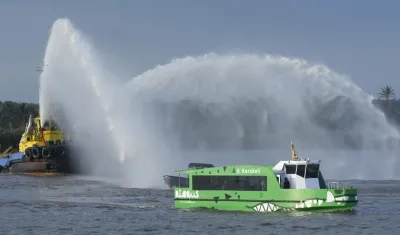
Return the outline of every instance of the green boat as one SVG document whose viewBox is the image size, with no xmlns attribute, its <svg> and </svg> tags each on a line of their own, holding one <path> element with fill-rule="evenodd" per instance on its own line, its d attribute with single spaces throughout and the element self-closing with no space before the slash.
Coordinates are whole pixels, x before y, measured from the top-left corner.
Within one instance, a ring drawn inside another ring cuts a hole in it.
<svg viewBox="0 0 400 235">
<path fill-rule="evenodd" d="M 200 208 L 233 211 L 264 212 L 293 211 L 345 211 L 352 210 L 357 204 L 357 189 L 353 188 L 349 182 L 330 182 L 326 183 L 320 170 L 320 160 L 301 159 L 297 156 L 292 142 L 292 160 L 282 161 L 273 166 L 255 165 L 236 165 L 216 167 L 201 167 L 176 171 L 180 175 L 185 174 L 190 184 L 178 185 L 174 187 L 174 206 L 181 209 Z"/>
</svg>

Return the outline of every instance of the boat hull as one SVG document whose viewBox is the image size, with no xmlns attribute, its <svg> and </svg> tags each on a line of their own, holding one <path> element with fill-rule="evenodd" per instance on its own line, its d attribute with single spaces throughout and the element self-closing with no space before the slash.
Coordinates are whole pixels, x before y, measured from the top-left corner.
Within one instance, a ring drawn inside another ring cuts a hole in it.
<svg viewBox="0 0 400 235">
<path fill-rule="evenodd" d="M 320 160 L 299 159 L 295 153 L 292 143 L 292 160 L 283 160 L 274 165 L 236 165 L 188 169 L 175 171 L 175 173 L 188 175 L 189 181 L 189 187 L 174 187 L 174 207 L 183 209 L 204 208 L 217 210 L 234 211 L 263 212 L 308 211 L 345 211 L 352 210 L 358 204 L 357 190 L 351 186 L 349 182 L 330 182 L 326 183 L 320 170 Z"/>
<path fill-rule="evenodd" d="M 83 173 L 82 166 L 79 161 L 79 156 L 76 151 L 72 151 L 72 148 L 69 146 L 63 146 L 63 151 L 51 151 L 51 156 L 47 157 L 41 156 L 35 159 L 31 158 L 27 158 L 25 153 L 17 153 L 11 154 L 4 158 L 0 159 L 0 172 L 3 173 L 19 174 L 34 173 L 53 173 L 78 174 Z"/>
<path fill-rule="evenodd" d="M 204 208 L 217 210 L 234 211 L 259 212 L 276 212 L 299 211 L 318 211 L 322 212 L 343 211 L 351 211 L 358 204 L 357 189 L 282 189 L 282 194 L 270 195 L 266 192 L 232 191 L 195 191 L 183 188 L 176 188 L 174 202 L 175 208 L 183 209 Z"/>
</svg>

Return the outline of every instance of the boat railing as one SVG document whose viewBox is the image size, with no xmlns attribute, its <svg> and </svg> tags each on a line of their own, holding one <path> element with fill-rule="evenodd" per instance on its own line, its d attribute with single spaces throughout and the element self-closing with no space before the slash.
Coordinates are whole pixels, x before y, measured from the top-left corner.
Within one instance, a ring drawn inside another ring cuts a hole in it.
<svg viewBox="0 0 400 235">
<path fill-rule="evenodd" d="M 351 183 L 347 181 L 343 182 L 335 181 L 331 181 L 333 182 L 328 182 L 327 186 L 328 186 L 329 189 L 345 189 L 352 188 Z"/>
</svg>

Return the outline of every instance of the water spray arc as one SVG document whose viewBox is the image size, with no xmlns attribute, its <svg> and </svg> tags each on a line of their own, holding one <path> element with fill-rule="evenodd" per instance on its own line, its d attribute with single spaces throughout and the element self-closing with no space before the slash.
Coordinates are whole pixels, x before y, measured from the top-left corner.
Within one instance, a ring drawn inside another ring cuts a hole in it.
<svg viewBox="0 0 400 235">
<path fill-rule="evenodd" d="M 53 26 L 53 30 L 56 31 L 61 28 L 63 28 L 63 35 L 56 35 L 63 37 L 67 41 L 66 44 L 69 50 L 71 50 L 76 61 L 80 64 L 83 69 L 85 73 L 82 78 L 87 80 L 94 92 L 96 98 L 97 98 L 96 102 L 101 106 L 103 113 L 104 111 L 105 120 L 111 135 L 112 135 L 114 140 L 117 139 L 118 134 L 114 128 L 113 124 L 114 122 L 110 114 L 110 105 L 107 104 L 109 101 L 105 95 L 108 91 L 104 90 L 99 84 L 102 80 L 101 75 L 97 74 L 96 69 L 93 69 L 93 58 L 91 57 L 94 53 L 88 44 L 82 42 L 86 41 L 81 38 L 80 33 L 75 29 L 71 25 L 68 20 L 63 19 L 56 22 Z M 45 84 L 47 79 L 53 79 L 45 70 L 44 73 L 41 73 L 41 84 Z M 51 53 L 46 53 L 45 64 L 49 65 L 48 64 L 52 55 Z M 45 118 L 50 112 L 46 112 L 46 108 L 44 108 L 42 113 Z M 120 143 L 116 142 L 114 143 L 117 145 Z M 103 85 L 103 87 L 107 87 L 107 85 Z M 44 104 L 43 107 L 47 107 Z M 123 161 L 123 158 L 120 160 Z"/>
<path fill-rule="evenodd" d="M 132 99 L 123 84 L 107 70 L 102 68 L 95 51 L 81 33 L 73 27 L 68 19 L 60 19 L 55 22 L 52 28 L 45 54 L 44 63 L 49 65 L 43 71 L 40 77 L 40 97 L 41 115 L 44 119 L 48 118 L 52 110 L 52 104 L 56 103 L 63 111 L 67 120 L 77 130 L 85 135 L 75 136 L 75 143 L 84 153 L 84 157 L 88 159 L 92 170 L 98 175 L 124 176 L 129 181 L 145 173 L 152 174 L 139 182 L 132 181 L 130 186 L 143 187 L 150 185 L 163 184 L 154 172 L 157 171 L 157 165 L 167 164 L 154 158 L 163 147 L 162 140 L 158 140 L 151 127 L 145 123 L 148 118 L 144 106 Z M 157 142 L 158 150 L 149 146 L 149 142 Z M 142 163 L 136 165 L 134 161 Z"/>
<path fill-rule="evenodd" d="M 90 134 L 91 138 L 80 138 L 80 144 L 90 162 L 102 171 L 116 167 L 132 187 L 148 187 L 162 181 L 161 177 L 166 170 L 172 170 L 181 159 L 168 153 L 177 141 L 182 149 L 206 146 L 205 148 L 224 147 L 231 149 L 241 149 L 244 141 L 249 146 L 263 145 L 272 146 L 282 145 L 286 149 L 291 140 L 297 141 L 298 147 L 316 143 L 329 145 L 333 148 L 337 148 L 333 141 L 347 136 L 351 139 L 359 139 L 361 148 L 367 146 L 377 138 L 395 137 L 399 139 L 399 134 L 371 104 L 371 98 L 349 79 L 322 65 L 313 65 L 301 59 L 267 55 L 244 54 L 238 55 L 220 55 L 212 53 L 196 57 L 188 57 L 174 60 L 167 64 L 158 66 L 137 76 L 127 83 L 121 81 L 100 63 L 101 55 L 95 51 L 83 34 L 74 28 L 69 19 L 59 19 L 54 23 L 49 39 L 44 60 L 45 67 L 40 77 L 40 96 L 41 116 L 45 118 L 50 113 L 51 103 L 58 103 L 66 114 L 66 118 L 82 131 Z M 343 129 L 340 135 L 328 129 L 332 126 Z M 394 158 L 388 158 L 386 163 L 393 166 Z M 321 116 L 326 127 L 319 125 Z"/>
</svg>

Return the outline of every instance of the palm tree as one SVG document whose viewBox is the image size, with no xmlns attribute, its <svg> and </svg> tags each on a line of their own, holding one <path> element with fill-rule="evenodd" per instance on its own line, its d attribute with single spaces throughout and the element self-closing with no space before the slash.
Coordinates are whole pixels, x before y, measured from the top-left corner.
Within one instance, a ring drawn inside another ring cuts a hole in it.
<svg viewBox="0 0 400 235">
<path fill-rule="evenodd" d="M 381 92 L 377 94 L 380 96 L 377 98 L 381 98 L 385 100 L 386 106 L 386 114 L 389 118 L 394 112 L 394 110 L 392 110 L 389 104 L 390 103 L 389 100 L 391 99 L 395 99 L 395 93 L 393 89 L 389 86 L 384 86 L 386 87 L 381 88 Z"/>
<path fill-rule="evenodd" d="M 389 86 L 384 86 L 386 87 L 381 88 L 381 92 L 377 94 L 380 96 L 377 98 L 381 98 L 384 99 L 388 101 L 388 100 L 396 98 L 395 97 L 395 93 L 393 89 Z"/>
</svg>

